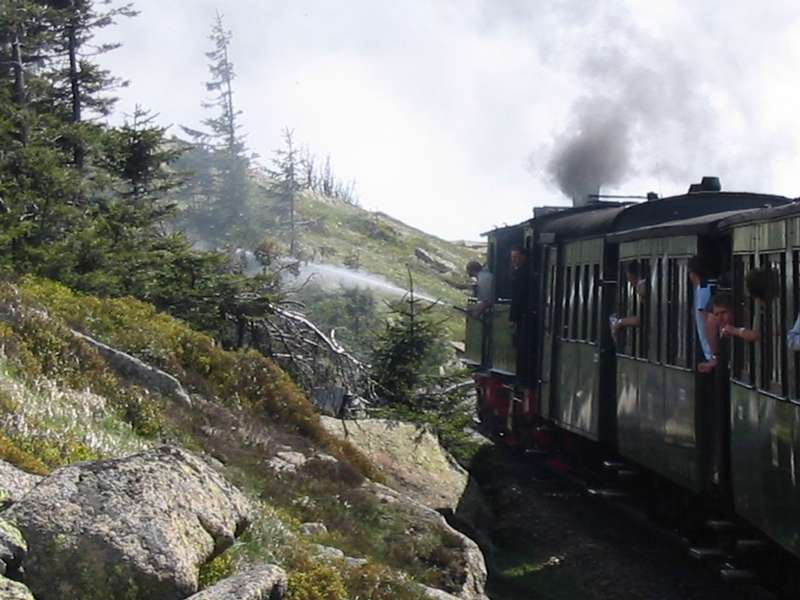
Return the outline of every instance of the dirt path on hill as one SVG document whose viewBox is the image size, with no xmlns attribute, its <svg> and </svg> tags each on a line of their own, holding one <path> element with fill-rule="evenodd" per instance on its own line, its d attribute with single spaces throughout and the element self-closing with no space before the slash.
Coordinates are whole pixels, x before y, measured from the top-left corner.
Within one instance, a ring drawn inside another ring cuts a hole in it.
<svg viewBox="0 0 800 600">
<path fill-rule="evenodd" d="M 658 528 L 639 521 L 603 501 L 589 497 L 576 485 L 554 475 L 541 459 L 521 458 L 499 448 L 487 447 L 477 456 L 473 471 L 495 512 L 495 519 L 487 533 L 495 549 L 486 553 L 490 571 L 488 593 L 493 600 L 765 600 L 773 597 L 760 589 L 733 588 L 720 582 L 712 567 L 691 562 L 686 555 L 686 550 Z"/>
</svg>

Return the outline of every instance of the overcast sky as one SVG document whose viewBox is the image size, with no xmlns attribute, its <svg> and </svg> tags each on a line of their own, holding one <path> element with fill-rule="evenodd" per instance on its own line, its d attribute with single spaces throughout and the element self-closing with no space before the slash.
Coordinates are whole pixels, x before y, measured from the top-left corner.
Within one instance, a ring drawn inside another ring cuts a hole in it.
<svg viewBox="0 0 800 600">
<path fill-rule="evenodd" d="M 233 34 L 231 56 L 236 68 L 235 96 L 251 149 L 267 162 L 284 126 L 320 155 L 330 154 L 338 176 L 355 179 L 362 204 L 447 239 L 472 238 L 493 226 L 527 219 L 533 206 L 568 203 L 561 189 L 576 189 L 589 181 L 602 180 L 604 193 L 641 194 L 651 190 L 667 195 L 681 192 L 703 175 L 720 175 L 724 188 L 800 195 L 798 83 L 800 79 L 800 9 L 794 1 L 571 0 L 135 0 L 140 15 L 107 29 L 102 36 L 125 44 L 101 61 L 131 85 L 120 91 L 119 114 L 132 112 L 136 103 L 159 113 L 162 124 L 196 126 L 209 113 L 200 106 L 206 95 L 208 35 L 217 9 Z"/>
</svg>

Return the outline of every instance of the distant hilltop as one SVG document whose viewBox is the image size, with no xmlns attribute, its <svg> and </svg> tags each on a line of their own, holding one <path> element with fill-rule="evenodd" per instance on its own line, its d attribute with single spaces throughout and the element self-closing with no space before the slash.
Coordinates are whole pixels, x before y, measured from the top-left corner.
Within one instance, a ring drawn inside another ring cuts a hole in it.
<svg viewBox="0 0 800 600">
<path fill-rule="evenodd" d="M 464 247 L 474 251 L 483 252 L 487 251 L 487 241 L 458 240 L 454 240 L 450 242 L 455 245 Z"/>
</svg>

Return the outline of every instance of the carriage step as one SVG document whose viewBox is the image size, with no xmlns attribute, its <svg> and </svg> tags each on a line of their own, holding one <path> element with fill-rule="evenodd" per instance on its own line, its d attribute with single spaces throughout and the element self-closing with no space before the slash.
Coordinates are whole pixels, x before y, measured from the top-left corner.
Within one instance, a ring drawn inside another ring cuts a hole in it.
<svg viewBox="0 0 800 600">
<path fill-rule="evenodd" d="M 527 456 L 542 457 L 550 455 L 547 451 L 540 448 L 532 447 L 534 448 L 526 448 L 523 453 Z"/>
<path fill-rule="evenodd" d="M 734 584 L 754 584 L 758 583 L 759 579 L 756 573 L 750 570 L 733 568 L 724 568 L 720 570 L 720 577 L 724 582 Z"/>
<path fill-rule="evenodd" d="M 602 462 L 602 465 L 604 469 L 616 471 L 623 469 L 628 465 L 624 463 L 616 461 L 607 460 Z"/>
<path fill-rule="evenodd" d="M 588 488 L 587 492 L 590 496 L 608 499 L 613 499 L 626 498 L 630 495 L 623 491 L 614 489 L 602 488 Z"/>
<path fill-rule="evenodd" d="M 749 553 L 762 551 L 766 548 L 766 544 L 763 540 L 755 539 L 741 539 L 737 540 L 735 545 L 737 552 L 744 553 Z"/>
<path fill-rule="evenodd" d="M 688 553 L 689 557 L 695 560 L 703 561 L 706 560 L 714 560 L 723 559 L 726 557 L 726 553 L 721 549 L 713 547 L 690 547 Z"/>
<path fill-rule="evenodd" d="M 622 469 L 617 471 L 617 477 L 621 479 L 629 479 L 627 480 L 633 479 L 639 476 L 640 472 L 632 469 Z"/>
<path fill-rule="evenodd" d="M 725 533 L 730 532 L 736 529 L 737 527 L 735 523 L 725 520 L 716 520 L 712 519 L 705 522 L 706 527 L 711 530 L 718 533 Z"/>
</svg>

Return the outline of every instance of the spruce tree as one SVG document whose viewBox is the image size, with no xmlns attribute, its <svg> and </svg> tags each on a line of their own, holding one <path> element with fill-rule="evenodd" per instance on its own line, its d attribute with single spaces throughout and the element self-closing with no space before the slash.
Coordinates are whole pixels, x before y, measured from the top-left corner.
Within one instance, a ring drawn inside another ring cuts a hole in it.
<svg viewBox="0 0 800 600">
<path fill-rule="evenodd" d="M 272 181 L 270 188 L 271 193 L 275 196 L 278 201 L 280 208 L 279 212 L 284 216 L 284 220 L 289 231 L 290 247 L 289 252 L 290 256 L 296 256 L 297 248 L 297 234 L 296 201 L 300 186 L 299 182 L 301 165 L 299 156 L 293 140 L 293 131 L 285 127 L 283 134 L 283 146 L 275 150 L 272 165 L 268 172 Z"/>
<path fill-rule="evenodd" d="M 118 43 L 95 45 L 89 44 L 97 30 L 113 24 L 119 16 L 131 17 L 137 14 L 130 3 L 111 9 L 112 0 L 43 0 L 54 12 L 53 24 L 57 32 L 54 56 L 48 76 L 51 80 L 50 93 L 42 100 L 53 105 L 64 121 L 72 125 L 68 142 L 72 150 L 74 164 L 80 169 L 84 168 L 88 147 L 97 137 L 97 128 L 85 123 L 87 112 L 94 116 L 108 116 L 117 98 L 107 95 L 109 91 L 127 84 L 96 63 L 93 58 L 119 47 Z"/>
<path fill-rule="evenodd" d="M 412 276 L 409 269 L 409 291 L 401 300 L 390 305 L 391 312 L 387 320 L 386 328 L 379 334 L 371 362 L 372 366 L 372 375 L 378 386 L 378 394 L 391 403 L 399 404 L 411 409 L 417 408 L 416 403 L 418 390 L 435 380 L 438 374 L 438 357 L 441 353 L 440 344 L 443 333 L 441 323 L 434 320 L 431 313 L 436 303 L 422 301 L 415 293 Z"/>
<path fill-rule="evenodd" d="M 212 228 L 211 237 L 217 241 L 235 237 L 234 232 L 247 224 L 247 208 L 249 193 L 249 160 L 239 120 L 242 112 L 235 108 L 233 85 L 236 76 L 230 54 L 231 32 L 225 28 L 222 15 L 217 13 L 209 39 L 212 43 L 212 50 L 206 53 L 211 79 L 205 83 L 206 91 L 214 93 L 210 99 L 202 103 L 203 107 L 217 111 L 215 115 L 203 120 L 204 131 L 183 127 L 197 149 L 198 158 L 205 156 L 208 160 L 195 161 L 194 170 L 196 177 L 188 194 L 205 199 L 205 206 L 190 215 L 190 220 L 204 228 Z"/>
</svg>

